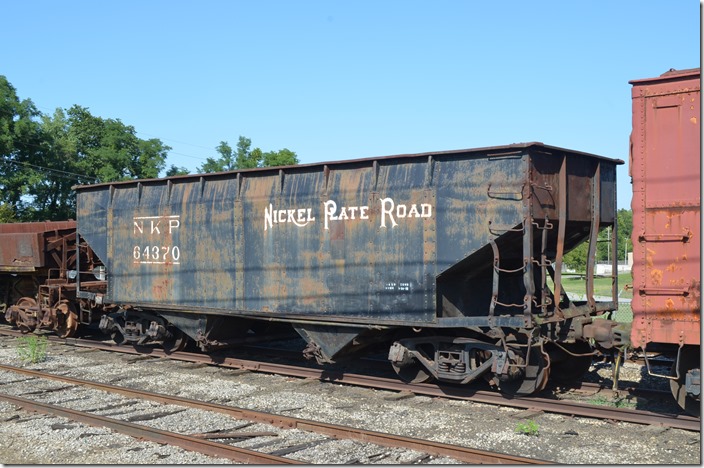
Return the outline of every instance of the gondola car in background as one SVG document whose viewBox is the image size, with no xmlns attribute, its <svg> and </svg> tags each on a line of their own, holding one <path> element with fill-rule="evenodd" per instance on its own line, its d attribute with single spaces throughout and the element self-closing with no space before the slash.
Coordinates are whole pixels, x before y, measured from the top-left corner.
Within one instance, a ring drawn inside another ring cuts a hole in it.
<svg viewBox="0 0 704 468">
<path fill-rule="evenodd" d="M 87 325 L 99 319 L 104 310 L 104 305 L 77 300 L 77 257 L 81 255 L 81 265 L 88 270 L 83 273 L 92 276 L 89 281 L 83 287 L 98 293 L 105 291 L 104 267 L 86 244 L 78 246 L 76 242 L 76 221 L 69 220 L 40 222 L 0 224 L 0 314 L 5 316 L 6 320 L 26 333 L 41 328 L 54 331 L 61 337 L 73 336 L 81 323 Z"/>
</svg>

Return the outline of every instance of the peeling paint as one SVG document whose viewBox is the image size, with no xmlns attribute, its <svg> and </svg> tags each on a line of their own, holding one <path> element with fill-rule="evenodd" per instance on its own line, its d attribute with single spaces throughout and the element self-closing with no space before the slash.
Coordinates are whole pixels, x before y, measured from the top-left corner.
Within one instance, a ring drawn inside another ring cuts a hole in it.
<svg viewBox="0 0 704 468">
<path fill-rule="evenodd" d="M 662 270 L 656 269 L 651 269 L 650 274 L 651 280 L 653 285 L 657 286 L 661 285 L 663 276 L 663 274 Z"/>
<path fill-rule="evenodd" d="M 701 199 L 700 194 L 701 173 L 700 152 L 700 69 L 669 72 L 660 77 L 633 81 L 632 98 L 633 111 L 629 173 L 632 177 L 633 189 L 633 230 L 634 258 L 633 277 L 641 292 L 633 297 L 632 306 L 634 317 L 631 337 L 634 341 L 646 335 L 648 342 L 679 344 L 682 335 L 685 344 L 700 344 L 700 277 L 701 273 L 700 250 Z"/>
</svg>

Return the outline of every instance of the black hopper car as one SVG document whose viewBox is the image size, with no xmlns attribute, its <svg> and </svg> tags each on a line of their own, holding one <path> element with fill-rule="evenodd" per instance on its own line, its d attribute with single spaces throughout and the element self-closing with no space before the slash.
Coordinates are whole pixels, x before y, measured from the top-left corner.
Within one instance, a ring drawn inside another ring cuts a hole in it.
<svg viewBox="0 0 704 468">
<path fill-rule="evenodd" d="M 229 346 L 244 335 L 263 330 L 268 323 L 289 324 L 307 343 L 303 354 L 324 364 L 383 348 L 401 379 L 414 382 L 433 380 L 463 384 L 482 378 L 509 394 L 527 394 L 544 389 L 549 376 L 563 380 L 577 379 L 589 368 L 594 347 L 609 349 L 628 344 L 629 329 L 607 317 L 618 307 L 615 276 L 611 296 L 595 298 L 593 273 L 598 232 L 616 228 L 616 166 L 623 161 L 537 143 L 525 143 L 494 147 L 135 181 L 77 186 L 77 246 L 86 245 L 92 254 L 77 255 L 81 263 L 72 270 L 76 307 L 78 322 L 96 322 L 118 342 L 157 343 L 172 351 L 194 341 L 204 352 Z M 562 273 L 563 256 L 585 241 L 587 245 L 585 300 L 573 301 L 564 293 Z M 19 326 L 28 314 L 14 315 L 5 314 Z"/>
</svg>

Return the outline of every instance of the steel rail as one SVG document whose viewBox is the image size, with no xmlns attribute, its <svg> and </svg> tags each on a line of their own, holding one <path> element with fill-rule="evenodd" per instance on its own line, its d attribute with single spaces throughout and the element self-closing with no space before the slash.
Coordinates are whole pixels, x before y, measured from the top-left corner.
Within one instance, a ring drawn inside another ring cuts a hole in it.
<svg viewBox="0 0 704 468">
<path fill-rule="evenodd" d="M 177 446 L 189 451 L 194 451 L 210 456 L 224 458 L 243 463 L 260 464 L 305 464 L 303 462 L 296 460 L 254 451 L 172 432 L 151 428 L 146 426 L 48 404 L 0 393 L 0 399 L 20 407 L 25 410 L 66 418 L 96 427 L 105 427 L 134 438 L 148 440 L 159 443 Z"/>
<path fill-rule="evenodd" d="M 410 384 L 393 379 L 334 371 L 327 369 L 318 369 L 255 361 L 222 356 L 215 354 L 209 355 L 180 352 L 168 354 L 159 349 L 143 347 L 137 348 L 71 338 L 60 341 L 77 346 L 133 354 L 139 354 L 221 366 L 302 378 L 307 378 L 350 385 L 403 392 L 409 392 L 420 395 L 466 400 L 494 405 L 500 405 L 524 409 L 536 409 L 557 414 L 603 419 L 649 425 L 658 425 L 692 431 L 701 431 L 701 419 L 690 416 L 662 414 L 647 411 L 591 405 L 582 403 L 569 403 L 565 400 L 555 400 L 532 396 L 509 398 L 499 393 L 440 384 Z"/>
<path fill-rule="evenodd" d="M 601 391 L 610 392 L 614 392 L 611 385 L 607 386 L 602 383 L 588 382 L 587 381 L 581 382 L 577 381 L 569 385 L 557 384 L 548 383 L 546 390 L 560 391 L 560 389 L 565 389 L 577 393 L 594 394 Z M 650 388 L 640 388 L 636 385 L 626 384 L 619 382 L 618 393 L 642 396 L 667 398 L 672 400 L 672 393 L 668 390 L 662 390 Z M 287 349 L 277 348 L 269 346 L 246 344 L 237 348 L 242 349 L 264 352 L 269 356 L 279 356 L 283 355 L 294 360 L 297 358 L 304 359 L 300 352 Z M 360 356 L 359 359 L 365 361 L 365 363 L 380 369 L 385 368 L 390 372 L 389 360 Z M 543 394 L 546 392 L 539 392 Z"/>
<path fill-rule="evenodd" d="M 427 384 L 416 384 L 423 387 L 430 386 L 426 394 L 456 398 L 467 398 L 475 401 L 489 404 L 509 406 L 526 409 L 538 409 L 543 411 L 571 416 L 584 417 L 649 425 L 658 425 L 698 432 L 702 429 L 700 419 L 691 416 L 662 414 L 647 411 L 588 404 L 582 402 L 566 400 L 557 400 L 535 396 L 530 396 L 511 398 L 495 393 L 484 391 L 478 391 L 468 397 L 463 389 L 442 385 L 434 386 Z"/>
<path fill-rule="evenodd" d="M 565 388 L 577 393 L 586 393 L 593 394 L 601 391 L 614 392 L 611 385 L 607 386 L 602 383 L 588 382 L 587 381 L 581 382 L 576 381 L 567 386 L 560 384 L 554 384 L 548 383 L 547 389 L 558 391 Z M 304 359 L 299 350 L 297 351 L 256 344 L 246 344 L 237 348 L 249 351 L 263 352 L 270 356 L 284 356 L 293 360 L 297 358 Z M 634 395 L 654 397 L 673 398 L 669 390 L 663 390 L 648 388 L 640 388 L 634 385 L 620 383 L 618 390 L 619 394 L 624 393 Z M 365 361 L 365 363 L 380 369 L 385 368 L 390 372 L 389 360 L 360 356 L 359 359 Z"/>
<path fill-rule="evenodd" d="M 165 404 L 177 405 L 225 414 L 231 417 L 270 424 L 285 429 L 297 429 L 320 434 L 339 439 L 350 439 L 390 447 L 411 449 L 424 453 L 437 456 L 446 456 L 466 463 L 477 464 L 550 464 L 551 462 L 452 445 L 443 443 L 331 424 L 251 410 L 225 405 L 205 402 L 174 396 L 79 379 L 0 364 L 0 370 L 28 375 L 37 378 L 51 379 L 71 384 L 143 399 Z"/>
<path fill-rule="evenodd" d="M 424 383 L 420 384 L 411 384 L 388 378 L 347 373 L 325 369 L 317 369 L 247 360 L 215 355 L 207 355 L 182 352 L 167 354 L 160 349 L 124 347 L 102 343 L 83 343 L 76 339 L 67 339 L 66 343 L 133 354 L 146 354 L 158 357 L 167 357 L 180 360 L 290 376 L 364 387 L 414 393 L 420 395 L 458 399 L 494 405 L 500 405 L 523 409 L 540 410 L 557 414 L 620 421 L 648 425 L 659 425 L 697 432 L 701 431 L 701 419 L 690 416 L 662 414 L 639 410 L 603 406 L 532 396 L 510 398 L 497 392 L 472 389 L 449 385 Z"/>
</svg>

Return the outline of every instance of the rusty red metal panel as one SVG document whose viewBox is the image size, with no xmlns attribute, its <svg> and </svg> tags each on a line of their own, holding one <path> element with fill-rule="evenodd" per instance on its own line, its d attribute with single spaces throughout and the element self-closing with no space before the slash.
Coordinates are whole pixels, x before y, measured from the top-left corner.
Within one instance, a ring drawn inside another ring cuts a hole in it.
<svg viewBox="0 0 704 468">
<path fill-rule="evenodd" d="M 51 232 L 57 230 L 72 229 L 76 229 L 76 221 L 70 220 L 66 221 L 51 221 L 37 222 L 15 223 L 6 223 L 0 224 L 0 234 L 25 233 L 38 233 Z"/>
<path fill-rule="evenodd" d="M 76 221 L 48 221 L 47 222 L 15 223 L 0 224 L 0 271 L 30 271 L 47 266 L 46 249 L 45 243 L 47 234 L 62 230 L 76 230 Z"/>
<path fill-rule="evenodd" d="M 631 136 L 629 169 L 633 185 L 633 235 L 634 257 L 633 274 L 634 296 L 632 303 L 634 318 L 631 338 L 634 345 L 644 347 L 647 343 L 700 344 L 701 239 L 700 234 L 700 186 L 701 182 L 700 159 L 701 146 L 700 69 L 678 71 L 672 70 L 658 77 L 632 81 L 633 129 Z"/>
</svg>

